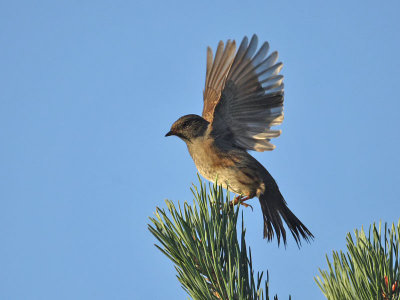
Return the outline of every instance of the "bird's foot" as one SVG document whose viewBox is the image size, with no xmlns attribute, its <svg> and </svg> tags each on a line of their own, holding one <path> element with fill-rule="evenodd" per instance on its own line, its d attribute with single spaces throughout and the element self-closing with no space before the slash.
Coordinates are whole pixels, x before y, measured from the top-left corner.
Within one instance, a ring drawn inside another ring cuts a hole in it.
<svg viewBox="0 0 400 300">
<path fill-rule="evenodd" d="M 253 212 L 253 208 L 252 205 L 241 202 L 240 201 L 240 205 L 242 205 L 247 208 L 248 207 L 250 207 Z"/>
<path fill-rule="evenodd" d="M 233 206 L 239 204 L 237 203 L 241 203 L 250 199 L 249 197 L 244 197 L 239 195 L 237 196 L 231 201 L 231 205 Z"/>
<path fill-rule="evenodd" d="M 236 205 L 240 203 L 240 205 L 242 205 L 247 208 L 248 207 L 250 207 L 253 211 L 253 207 L 249 204 L 244 203 L 244 201 L 246 201 L 250 199 L 250 197 L 246 196 L 247 197 L 237 196 L 231 201 L 230 205 L 232 206 Z"/>
</svg>

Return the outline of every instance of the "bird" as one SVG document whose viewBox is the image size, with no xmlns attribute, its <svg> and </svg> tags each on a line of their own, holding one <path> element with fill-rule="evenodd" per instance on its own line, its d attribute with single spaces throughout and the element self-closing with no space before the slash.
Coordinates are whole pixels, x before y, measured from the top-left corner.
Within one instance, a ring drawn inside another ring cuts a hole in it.
<svg viewBox="0 0 400 300">
<path fill-rule="evenodd" d="M 281 135 L 281 130 L 275 130 L 270 128 L 282 123 L 284 115 L 283 111 L 284 91 L 283 76 L 279 74 L 284 64 L 277 62 L 278 54 L 277 50 L 269 54 L 269 42 L 264 42 L 257 51 L 258 37 L 254 34 L 250 40 L 245 36 L 236 52 L 236 40 L 219 41 L 214 57 L 211 47 L 207 47 L 206 79 L 203 94 L 203 107 L 202 116 L 190 114 L 181 117 L 173 123 L 169 132 L 164 136 L 177 136 L 185 142 L 189 152 L 200 174 L 209 181 L 217 183 L 239 195 L 232 201 L 234 205 L 258 197 L 263 216 L 263 237 L 270 241 L 276 236 L 279 247 L 281 237 L 286 248 L 287 242 L 286 231 L 283 220 L 300 248 L 302 239 L 308 242 L 315 238 L 305 225 L 290 210 L 274 179 L 264 166 L 248 153 L 248 151 L 271 151 L 276 147 L 269 141 Z"/>
</svg>

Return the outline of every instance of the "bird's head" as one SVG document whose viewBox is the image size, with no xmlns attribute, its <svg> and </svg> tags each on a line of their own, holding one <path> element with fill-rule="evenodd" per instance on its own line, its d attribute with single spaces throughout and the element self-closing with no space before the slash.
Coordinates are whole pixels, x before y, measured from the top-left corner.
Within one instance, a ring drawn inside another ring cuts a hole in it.
<svg viewBox="0 0 400 300">
<path fill-rule="evenodd" d="M 206 130 L 209 123 L 206 120 L 199 116 L 194 114 L 189 114 L 191 115 L 186 115 L 180 118 L 172 124 L 170 131 L 164 136 L 170 136 L 174 135 L 179 137 L 186 142 L 189 142 L 198 137 L 203 136 Z"/>
</svg>

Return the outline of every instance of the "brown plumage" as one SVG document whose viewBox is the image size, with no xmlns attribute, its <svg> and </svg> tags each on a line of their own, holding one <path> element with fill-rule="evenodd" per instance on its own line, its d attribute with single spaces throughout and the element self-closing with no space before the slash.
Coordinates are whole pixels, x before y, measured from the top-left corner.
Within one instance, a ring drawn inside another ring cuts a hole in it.
<svg viewBox="0 0 400 300">
<path fill-rule="evenodd" d="M 273 52 L 267 57 L 269 46 L 266 41 L 257 51 L 257 38 L 255 34 L 250 41 L 245 36 L 237 51 L 235 41 L 219 42 L 215 56 L 210 48 L 207 49 L 207 64 L 205 88 L 203 93 L 204 103 L 202 117 L 195 115 L 187 115 L 180 118 L 174 123 L 166 136 L 175 135 L 181 138 L 185 142 L 198 170 L 202 176 L 213 182 L 217 179 L 219 183 L 240 195 L 252 198 L 258 196 L 262 208 L 264 223 L 264 237 L 271 241 L 275 232 L 279 245 L 281 236 L 286 245 L 286 232 L 282 219 L 290 230 L 298 245 L 301 245 L 301 237 L 308 241 L 314 237 L 306 227 L 289 209 L 274 179 L 264 167 L 246 151 L 250 150 L 261 151 L 272 150 L 276 147 L 270 143 L 270 139 L 280 135 L 281 130 L 271 130 L 272 126 L 280 124 L 283 120 L 283 101 L 284 97 L 283 76 L 279 74 L 283 63 L 276 63 L 278 56 L 277 52 Z"/>
</svg>

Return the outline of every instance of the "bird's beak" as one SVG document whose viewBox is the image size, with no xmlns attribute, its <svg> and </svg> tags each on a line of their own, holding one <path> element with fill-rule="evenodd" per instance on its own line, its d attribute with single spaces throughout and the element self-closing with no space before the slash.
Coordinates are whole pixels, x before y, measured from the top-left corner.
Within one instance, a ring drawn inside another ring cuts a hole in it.
<svg viewBox="0 0 400 300">
<path fill-rule="evenodd" d="M 170 131 L 164 136 L 167 137 L 175 134 L 171 131 Z"/>
</svg>

